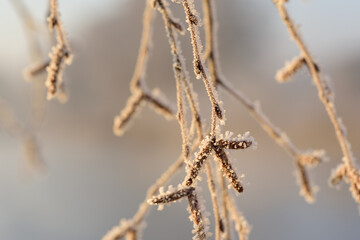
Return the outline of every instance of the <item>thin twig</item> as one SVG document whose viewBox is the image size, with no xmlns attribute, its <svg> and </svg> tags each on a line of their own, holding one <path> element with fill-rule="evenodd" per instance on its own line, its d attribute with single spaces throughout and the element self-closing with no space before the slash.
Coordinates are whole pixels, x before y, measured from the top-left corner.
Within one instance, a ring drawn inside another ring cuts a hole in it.
<svg viewBox="0 0 360 240">
<path fill-rule="evenodd" d="M 49 60 L 44 60 L 44 56 L 41 47 L 41 43 L 38 37 L 43 33 L 41 29 L 27 8 L 22 0 L 12 0 L 13 5 L 24 27 L 24 30 L 28 45 L 29 53 L 32 64 L 31 66 L 23 70 L 23 74 L 26 81 L 32 81 L 31 108 L 30 112 L 31 114 L 31 128 L 34 133 L 34 129 L 38 129 L 42 122 L 44 118 L 45 108 L 45 104 L 46 100 L 43 94 L 45 91 L 45 87 L 43 81 L 43 77 L 38 74 L 45 72 L 46 68 L 49 64 Z"/>
<path fill-rule="evenodd" d="M 306 170 L 303 168 L 307 165 L 300 164 L 297 162 L 303 162 L 303 158 L 312 158 L 314 163 L 313 166 L 317 163 L 324 161 L 325 157 L 325 153 L 321 150 L 315 151 L 301 151 L 297 149 L 285 132 L 282 131 L 272 123 L 269 119 L 263 112 L 260 107 L 260 105 L 252 102 L 243 94 L 235 88 L 228 82 L 223 79 L 218 80 L 218 84 L 226 91 L 246 107 L 246 108 L 250 113 L 252 117 L 256 120 L 266 133 L 291 156 L 295 161 L 296 169 L 301 189 L 300 192 L 305 198 L 309 203 L 314 202 L 314 197 L 315 191 L 310 186 L 310 181 L 307 174 L 302 173 Z M 301 183 L 308 183 L 308 186 L 301 185 Z M 306 189 L 309 191 L 302 191 Z"/>
<path fill-rule="evenodd" d="M 224 120 L 223 112 L 220 107 L 219 101 L 217 97 L 217 93 L 213 86 L 214 85 L 210 82 L 203 63 L 200 56 L 201 49 L 200 48 L 200 39 L 198 35 L 198 31 L 197 26 L 199 22 L 199 17 L 198 19 L 197 13 L 193 5 L 193 0 L 189 1 L 187 0 L 183 0 L 182 3 L 186 14 L 187 22 L 189 26 L 188 30 L 190 31 L 191 40 L 193 51 L 193 59 L 194 71 L 197 78 L 203 77 L 202 78 L 212 106 L 211 117 L 211 128 L 210 135 L 215 137 L 216 129 L 216 119 Z"/>
<path fill-rule="evenodd" d="M 143 25 L 142 36 L 135 68 L 132 78 L 130 82 L 130 90 L 132 94 L 129 99 L 126 107 L 121 111 L 119 115 L 114 118 L 113 131 L 115 135 L 120 136 L 123 134 L 128 122 L 132 119 L 132 117 L 137 110 L 143 101 L 149 102 L 155 109 L 158 113 L 162 115 L 167 119 L 171 119 L 175 115 L 173 110 L 169 103 L 164 99 L 160 97 L 162 94 L 158 92 L 152 93 L 147 89 L 145 79 L 145 74 L 150 50 L 151 46 L 151 39 L 152 23 L 154 16 L 154 11 L 151 0 L 146 0 L 145 9 L 143 15 Z M 131 99 L 138 99 L 137 104 L 133 104 L 132 111 L 129 111 L 129 104 L 134 103 Z M 127 120 L 124 122 L 121 120 Z"/>
<path fill-rule="evenodd" d="M 0 125 L 13 137 L 19 140 L 22 146 L 23 150 L 24 157 L 27 162 L 29 166 L 36 170 L 44 170 L 45 164 L 39 151 L 39 148 L 37 140 L 33 133 L 23 126 L 23 124 L 18 121 L 13 112 L 7 105 L 5 102 L 0 99 Z"/>
<path fill-rule="evenodd" d="M 217 88 L 217 85 L 220 68 L 215 58 L 216 58 L 218 54 L 217 49 L 217 36 L 216 15 L 215 6 L 213 0 L 203 0 L 204 26 L 206 43 L 203 58 L 208 64 L 209 70 L 214 87 Z M 221 206 L 222 214 L 221 223 L 219 224 L 220 228 L 219 235 L 221 231 L 222 239 L 226 240 L 230 240 L 230 226 L 229 213 L 227 204 L 228 190 L 224 180 L 224 176 L 222 171 L 218 171 L 217 177 L 219 185 L 221 196 Z M 219 170 L 221 169 L 221 164 L 222 163 L 218 162 Z"/>
<path fill-rule="evenodd" d="M 288 0 L 273 0 L 273 2 L 277 8 L 284 24 L 285 24 L 291 37 L 296 43 L 306 63 L 316 87 L 317 87 L 319 99 L 323 104 L 327 112 L 335 131 L 336 136 L 343 154 L 342 160 L 346 170 L 347 177 L 350 182 L 350 187 L 355 201 L 360 204 L 360 187 L 360 173 L 354 168 L 354 158 L 346 134 L 345 127 L 336 112 L 336 110 L 333 95 L 329 87 L 320 75 L 320 68 L 315 62 L 300 35 L 295 25 L 289 15 L 285 5 Z"/>
<path fill-rule="evenodd" d="M 239 240 L 247 240 L 251 230 L 251 227 L 243 216 L 236 207 L 236 205 L 233 198 L 227 194 L 226 200 L 227 204 L 227 207 L 230 213 L 235 224 L 235 229 L 237 232 Z"/>
<path fill-rule="evenodd" d="M 58 9 L 58 0 L 50 0 L 50 13 L 48 19 L 50 33 L 55 29 L 57 38 L 57 44 L 52 47 L 52 51 L 49 55 L 50 59 L 50 63 L 46 69 L 48 73 L 48 76 L 45 84 L 48 88 L 47 100 L 49 100 L 55 97 L 58 89 L 62 82 L 62 73 L 64 69 L 65 65 L 70 65 L 72 61 L 73 55 L 70 46 L 66 37 L 65 30 L 63 26 L 61 21 L 60 16 Z"/>
<path fill-rule="evenodd" d="M 175 75 L 177 98 L 177 108 L 178 106 L 177 118 L 180 126 L 182 139 L 182 145 L 185 162 L 189 162 L 189 153 L 188 136 L 186 124 L 186 120 L 184 112 L 183 91 L 183 86 L 182 82 L 184 75 L 182 69 L 183 68 L 179 51 L 177 44 L 176 45 L 177 36 L 173 29 L 174 28 L 179 31 L 183 31 L 181 25 L 174 20 L 173 19 L 169 10 L 166 6 L 167 2 L 166 1 L 156 0 L 153 5 L 158 5 L 158 8 L 162 15 L 164 21 L 167 34 L 169 39 L 171 50 L 173 57 L 173 70 Z"/>
<path fill-rule="evenodd" d="M 237 146 L 232 149 L 245 149 L 251 147 L 255 143 L 253 138 L 248 136 L 248 132 L 244 136 L 239 135 L 236 138 L 230 139 L 232 133 L 226 132 L 225 136 L 221 135 L 220 136 L 219 140 L 217 140 L 213 137 L 207 136 L 202 142 L 200 146 L 200 150 L 197 154 L 194 162 L 190 170 L 184 180 L 184 185 L 189 186 L 194 185 L 197 178 L 200 172 L 202 166 L 206 161 L 213 150 L 218 160 L 222 164 L 222 169 L 228 178 L 229 181 L 232 185 L 235 190 L 241 193 L 244 190 L 235 172 L 232 167 L 227 155 L 224 150 L 226 148 L 231 148 L 228 146 Z M 236 144 L 227 144 L 230 142 L 236 142 Z"/>
<path fill-rule="evenodd" d="M 205 37 L 206 41 L 205 50 L 202 58 L 208 62 L 209 70 L 213 83 L 215 87 L 217 86 L 218 78 L 220 75 L 220 67 L 219 63 L 216 59 L 218 55 L 217 48 L 217 36 L 216 15 L 215 8 L 213 0 L 203 0 L 204 23 L 205 33 Z"/>
<path fill-rule="evenodd" d="M 278 82 L 282 83 L 290 81 L 292 75 L 293 75 L 306 63 L 304 57 L 302 56 L 298 56 L 293 59 L 285 64 L 285 66 L 277 72 L 275 77 Z"/>
<path fill-rule="evenodd" d="M 147 191 L 146 196 L 144 200 L 140 205 L 135 215 L 130 219 L 124 222 L 120 226 L 116 226 L 107 233 L 101 240 L 118 240 L 125 236 L 128 231 L 142 223 L 147 213 L 149 212 L 150 206 L 148 203 L 148 199 L 152 198 L 156 193 L 159 189 L 162 186 L 172 178 L 175 174 L 177 172 L 181 169 L 184 164 L 184 160 L 182 154 L 156 181 Z M 193 148 L 197 147 L 196 143 Z"/>
<path fill-rule="evenodd" d="M 196 105 L 197 100 L 188 76 L 184 62 L 183 57 L 180 55 L 181 51 L 180 45 L 177 41 L 177 33 L 172 29 L 175 29 L 181 33 L 183 32 L 181 25 L 176 22 L 171 15 L 171 13 L 163 1 L 159 0 L 154 1 L 155 5 L 158 4 L 158 9 L 162 14 L 170 45 L 173 58 L 173 66 L 178 85 L 179 77 L 185 87 L 185 91 L 189 104 L 192 114 L 193 121 L 197 129 L 198 141 L 201 142 L 203 138 L 203 134 L 201 120 L 197 104 Z M 216 194 L 216 188 L 212 173 L 211 165 L 207 161 L 206 168 L 206 172 L 208 179 L 208 185 L 212 200 L 215 222 L 216 235 L 217 237 L 219 232 L 221 219 L 220 220 L 219 209 Z"/>
<path fill-rule="evenodd" d="M 221 196 L 221 205 L 223 224 L 223 232 L 222 236 L 224 240 L 230 240 L 230 227 L 229 210 L 227 201 L 228 195 L 228 190 L 225 181 L 223 172 L 221 170 L 221 164 L 222 163 L 218 162 L 218 166 L 219 166 L 218 170 L 217 179 L 218 179 Z"/>
</svg>

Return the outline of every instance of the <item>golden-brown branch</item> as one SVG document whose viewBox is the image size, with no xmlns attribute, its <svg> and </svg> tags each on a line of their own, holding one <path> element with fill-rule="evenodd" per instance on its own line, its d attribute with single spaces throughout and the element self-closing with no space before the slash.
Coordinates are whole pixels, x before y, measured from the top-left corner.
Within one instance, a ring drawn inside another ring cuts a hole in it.
<svg viewBox="0 0 360 240">
<path fill-rule="evenodd" d="M 50 61 L 48 66 L 46 69 L 48 73 L 48 76 L 45 84 L 48 89 L 47 98 L 49 100 L 55 97 L 57 93 L 59 87 L 62 82 L 62 76 L 65 65 L 70 65 L 72 61 L 73 55 L 70 46 L 66 37 L 66 33 L 61 21 L 60 16 L 58 9 L 58 0 L 50 0 L 50 13 L 48 19 L 50 33 L 55 29 L 57 38 L 57 43 L 52 49 L 50 55 L 49 53 Z"/>
<path fill-rule="evenodd" d="M 360 205 L 360 194 L 358 190 L 360 185 L 359 176 L 360 175 L 359 171 L 354 168 L 354 158 L 351 151 L 350 144 L 347 138 L 345 128 L 341 120 L 336 111 L 333 95 L 329 87 L 320 75 L 320 68 L 315 62 L 299 33 L 295 25 L 289 15 L 285 5 L 288 0 L 273 0 L 274 3 L 283 21 L 287 28 L 292 40 L 294 40 L 298 47 L 306 63 L 316 87 L 317 87 L 319 99 L 323 104 L 327 112 L 335 131 L 336 136 L 340 146 L 343 156 L 342 160 L 344 165 L 346 168 L 346 172 L 355 201 Z"/>
<path fill-rule="evenodd" d="M 179 32 L 183 34 L 183 29 L 181 25 L 176 22 L 173 18 L 166 4 L 161 0 L 155 0 L 154 5 L 158 7 L 159 10 L 162 14 L 171 49 L 171 52 L 173 56 L 173 66 L 175 74 L 175 78 L 178 79 L 180 78 L 185 88 L 185 93 L 191 110 L 193 122 L 197 128 L 198 141 L 201 142 L 203 138 L 203 133 L 200 114 L 198 109 L 196 95 L 193 90 L 187 73 L 183 58 L 180 53 L 181 53 L 181 48 L 178 42 L 177 37 L 177 32 L 172 30 L 175 29 Z M 215 221 L 216 235 L 218 240 L 221 219 L 219 213 L 219 209 L 217 201 L 216 193 L 216 189 L 215 182 L 212 175 L 212 171 L 210 162 L 206 162 L 206 172 L 208 180 L 208 186 L 211 196 L 214 214 Z M 194 164 L 196 164 L 197 159 L 196 159 Z"/>
<path fill-rule="evenodd" d="M 197 78 L 202 78 L 212 106 L 211 117 L 211 136 L 215 136 L 217 119 L 224 120 L 223 112 L 220 106 L 220 103 L 217 97 L 217 93 L 213 85 L 210 81 L 208 76 L 204 65 L 200 56 L 201 51 L 200 44 L 200 40 L 197 27 L 199 20 L 197 13 L 193 5 L 193 1 L 183 0 L 182 2 L 186 16 L 189 27 L 188 29 L 190 33 L 192 46 L 193 50 L 193 59 L 194 71 Z"/>
</svg>

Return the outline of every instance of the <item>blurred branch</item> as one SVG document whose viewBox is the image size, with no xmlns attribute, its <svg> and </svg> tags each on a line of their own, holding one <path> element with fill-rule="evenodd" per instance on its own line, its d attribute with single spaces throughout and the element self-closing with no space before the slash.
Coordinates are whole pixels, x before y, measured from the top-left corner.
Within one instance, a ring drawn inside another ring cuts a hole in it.
<svg viewBox="0 0 360 240">
<path fill-rule="evenodd" d="M 273 2 L 277 8 L 281 18 L 287 28 L 291 38 L 297 45 L 309 70 L 316 87 L 317 87 L 319 99 L 323 103 L 332 124 L 343 155 L 342 159 L 345 170 L 343 173 L 350 185 L 350 190 L 355 201 L 360 205 L 360 172 L 354 168 L 355 162 L 354 157 L 351 151 L 351 147 L 346 135 L 345 127 L 341 119 L 337 114 L 334 99 L 334 95 L 327 83 L 320 77 L 320 68 L 315 62 L 300 35 L 295 25 L 289 15 L 285 5 L 288 0 L 273 0 Z"/>
<path fill-rule="evenodd" d="M 32 169 L 39 170 L 43 170 L 45 166 L 39 150 L 38 144 L 35 136 L 22 125 L 16 118 L 14 114 L 4 101 L 0 99 L 0 124 L 11 136 L 15 138 L 21 143 L 23 150 L 23 154 L 28 164 Z"/>
</svg>

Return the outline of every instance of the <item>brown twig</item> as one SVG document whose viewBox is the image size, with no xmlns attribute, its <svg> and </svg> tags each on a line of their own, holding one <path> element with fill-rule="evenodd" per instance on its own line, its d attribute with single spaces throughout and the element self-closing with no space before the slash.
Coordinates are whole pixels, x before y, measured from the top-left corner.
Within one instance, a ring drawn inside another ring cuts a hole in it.
<svg viewBox="0 0 360 240">
<path fill-rule="evenodd" d="M 313 159 L 313 166 L 320 162 L 324 161 L 326 159 L 324 150 L 306 151 L 302 151 L 297 148 L 292 142 L 285 132 L 282 131 L 272 123 L 269 119 L 263 112 L 260 105 L 252 102 L 243 94 L 235 88 L 228 82 L 223 79 L 217 82 L 226 91 L 236 99 L 244 105 L 251 115 L 259 124 L 268 135 L 290 155 L 295 161 L 296 169 L 298 178 L 298 182 L 300 185 L 300 194 L 310 203 L 314 201 L 314 195 L 316 191 L 310 186 L 310 181 L 307 174 L 305 174 L 305 167 L 310 165 L 302 163 L 307 162 L 302 159 Z M 304 182 L 307 185 L 303 185 Z"/>
<path fill-rule="evenodd" d="M 189 149 L 187 128 L 186 124 L 186 120 L 184 112 L 183 91 L 183 86 L 182 81 L 185 76 L 182 70 L 183 69 L 179 48 L 176 43 L 177 37 L 176 33 L 172 30 L 175 29 L 178 31 L 183 32 L 181 24 L 178 23 L 173 19 L 169 10 L 166 6 L 167 2 L 159 0 L 155 0 L 153 4 L 154 7 L 158 6 L 158 9 L 162 15 L 165 25 L 166 31 L 168 36 L 172 54 L 173 56 L 173 70 L 175 75 L 177 98 L 177 108 L 178 106 L 177 118 L 180 126 L 182 139 L 182 145 L 184 158 L 186 162 L 189 162 Z"/>
<path fill-rule="evenodd" d="M 57 45 L 53 46 L 50 55 L 49 53 L 50 61 L 48 66 L 46 69 L 48 73 L 48 76 L 45 84 L 48 88 L 47 99 L 49 100 L 55 97 L 57 93 L 58 87 L 62 82 L 62 75 L 65 64 L 70 65 L 72 61 L 73 56 L 66 36 L 64 28 L 61 21 L 60 16 L 58 9 L 58 0 L 50 0 L 50 13 L 48 19 L 50 33 L 55 29 L 57 37 Z"/>
<path fill-rule="evenodd" d="M 236 207 L 236 205 L 233 198 L 231 196 L 227 195 L 226 199 L 227 207 L 230 213 L 235 224 L 235 229 L 238 235 L 239 240 L 248 240 L 248 237 L 251 231 L 251 227 L 246 220 L 239 211 Z"/>
<path fill-rule="evenodd" d="M 213 4 L 211 0 L 204 0 L 204 14 L 206 26 L 205 31 L 207 42 L 205 54 L 206 59 L 211 67 L 210 66 L 210 71 L 212 79 L 216 79 L 216 83 L 245 106 L 249 110 L 251 114 L 264 130 L 282 147 L 295 159 L 297 174 L 301 188 L 300 192 L 308 202 L 312 202 L 314 199 L 314 191 L 310 186 L 310 182 L 303 163 L 303 158 L 310 158 L 315 159 L 314 162 L 319 163 L 324 157 L 322 151 L 315 151 L 312 153 L 301 151 L 297 149 L 284 132 L 274 126 L 265 114 L 261 110 L 260 105 L 253 103 L 242 93 L 234 88 L 230 83 L 225 80 L 225 78 L 221 72 L 221 67 L 217 50 L 216 28 L 215 23 L 215 10 L 212 8 Z"/>
<path fill-rule="evenodd" d="M 223 112 L 220 106 L 219 101 L 217 97 L 217 93 L 212 84 L 209 80 L 209 78 L 206 72 L 205 67 L 201 59 L 200 54 L 201 50 L 200 45 L 200 39 L 198 35 L 198 31 L 197 26 L 199 23 L 199 18 L 195 9 L 193 5 L 193 1 L 183 0 L 182 2 L 186 16 L 189 27 L 188 29 L 190 33 L 192 46 L 193 50 L 193 59 L 194 71 L 197 78 L 202 78 L 212 106 L 211 117 L 211 128 L 210 135 L 215 137 L 217 123 L 216 119 L 224 120 Z"/>
<path fill-rule="evenodd" d="M 45 72 L 47 67 L 49 66 L 50 62 L 51 61 L 48 60 L 44 61 L 38 62 L 34 64 L 33 64 L 25 69 L 24 71 L 24 75 L 25 79 L 31 79 L 36 76 L 43 72 Z"/>
<path fill-rule="evenodd" d="M 194 190 L 188 195 L 189 211 L 191 214 L 191 219 L 194 225 L 194 228 L 196 233 L 199 240 L 203 240 L 207 238 L 207 234 L 208 230 L 206 226 L 207 224 L 202 215 L 202 211 L 196 191 Z"/>
<path fill-rule="evenodd" d="M 196 105 L 197 100 L 191 84 L 186 70 L 186 66 L 181 55 L 181 49 L 178 43 L 177 38 L 177 32 L 172 30 L 175 29 L 179 32 L 183 34 L 183 29 L 181 25 L 176 22 L 173 18 L 169 9 L 168 9 L 166 1 L 164 2 L 161 0 L 154 0 L 154 6 L 157 6 L 163 17 L 163 18 L 171 49 L 171 52 L 173 56 L 173 66 L 177 83 L 181 81 L 185 87 L 185 93 L 187 97 L 192 114 L 193 122 L 197 128 L 198 141 L 201 142 L 203 138 L 203 134 L 201 120 L 197 104 Z M 208 185 L 212 200 L 215 222 L 216 239 L 219 239 L 219 232 L 221 219 L 219 213 L 219 209 L 217 201 L 216 192 L 216 188 L 212 173 L 211 165 L 208 161 L 206 164 L 206 172 L 208 179 Z"/>
<path fill-rule="evenodd" d="M 139 49 L 136 66 L 130 83 L 130 90 L 132 94 L 129 99 L 126 107 L 121 111 L 119 115 L 114 118 L 114 122 L 113 129 L 115 135 L 120 136 L 123 134 L 128 122 L 129 122 L 139 106 L 141 106 L 141 103 L 145 101 L 150 103 L 157 111 L 159 113 L 165 117 L 165 118 L 170 119 L 174 116 L 174 112 L 171 106 L 164 99 L 159 96 L 160 94 L 152 93 L 146 88 L 145 77 L 145 73 L 151 45 L 151 29 L 154 12 L 154 10 L 150 0 L 146 0 L 146 4 L 143 16 L 143 26 L 141 42 Z"/>
<path fill-rule="evenodd" d="M 228 148 L 233 144 L 226 144 L 230 142 L 236 142 L 237 149 L 245 149 L 251 146 L 254 142 L 253 138 L 246 135 L 242 136 L 240 134 L 237 138 L 229 139 L 232 136 L 229 133 L 224 136 L 220 136 L 219 140 L 215 140 L 215 138 L 211 138 L 208 136 L 203 140 L 201 145 L 200 150 L 197 154 L 194 162 L 190 170 L 185 178 L 184 183 L 186 186 L 190 186 L 194 184 L 202 166 L 207 159 L 213 150 L 217 158 L 221 164 L 224 173 L 225 173 L 233 187 L 236 191 L 241 192 L 244 190 L 239 180 L 228 159 L 227 155 L 224 150 L 224 148 Z"/>
<path fill-rule="evenodd" d="M 156 181 L 147 191 L 146 197 L 139 207 L 135 215 L 129 220 L 122 222 L 120 226 L 116 226 L 107 233 L 101 240 L 118 240 L 124 237 L 128 231 L 140 225 L 143 221 L 147 213 L 149 212 L 150 206 L 148 203 L 148 199 L 152 198 L 156 193 L 159 189 L 159 188 L 165 184 L 174 176 L 177 171 L 179 171 L 184 164 L 184 160 L 182 154 Z M 197 147 L 196 143 L 193 148 Z"/>
<path fill-rule="evenodd" d="M 25 80 L 32 81 L 31 108 L 31 129 L 35 129 L 39 127 L 43 119 L 44 119 L 45 105 L 46 100 L 44 95 L 45 87 L 43 81 L 43 77 L 38 74 L 45 72 L 46 68 L 49 64 L 49 60 L 44 61 L 44 57 L 43 52 L 41 48 L 41 43 L 39 40 L 39 36 L 42 32 L 40 27 L 32 16 L 22 0 L 12 0 L 13 5 L 24 27 L 25 36 L 28 43 L 29 54 L 32 64 L 29 68 L 24 69 L 23 73 Z"/>
<path fill-rule="evenodd" d="M 350 189 L 353 194 L 354 200 L 360 205 L 360 172 L 354 168 L 354 158 L 350 148 L 350 144 L 347 138 L 345 128 L 341 120 L 337 114 L 333 97 L 333 94 L 325 81 L 320 77 L 320 68 L 315 62 L 299 33 L 288 13 L 285 4 L 288 0 L 273 0 L 273 2 L 277 8 L 282 19 L 287 28 L 292 40 L 296 42 L 309 70 L 316 87 L 317 87 L 319 99 L 323 103 L 332 124 L 343 155 L 342 161 L 346 170 L 345 173 L 350 185 Z"/>
<path fill-rule="evenodd" d="M 228 189 L 226 185 L 223 172 L 219 170 L 221 170 L 221 164 L 222 163 L 218 162 L 218 167 L 219 165 L 217 177 L 219 185 L 221 197 L 221 210 L 223 222 L 222 223 L 223 226 L 222 231 L 222 235 L 223 239 L 228 240 L 230 240 L 230 235 L 231 231 L 230 230 L 230 226 L 229 209 L 227 201 L 228 195 Z"/>
<path fill-rule="evenodd" d="M 24 157 L 30 167 L 36 170 L 44 170 L 45 164 L 39 151 L 39 148 L 37 140 L 33 133 L 23 126 L 17 119 L 14 114 L 4 101 L 0 100 L 0 125 L 13 137 L 19 140 L 21 143 L 23 150 Z"/>
<path fill-rule="evenodd" d="M 194 224 L 194 228 L 196 233 L 199 240 L 203 240 L 207 238 L 206 230 L 206 226 L 205 228 L 206 223 L 203 218 L 199 200 L 196 193 L 196 189 L 193 187 L 188 187 L 186 188 L 181 188 L 174 192 L 170 192 L 161 194 L 157 196 L 153 196 L 152 198 L 148 200 L 148 203 L 152 205 L 157 205 L 161 204 L 162 205 L 168 203 L 176 202 L 177 200 L 181 200 L 182 198 L 187 197 L 189 205 L 188 209 L 191 215 L 191 219 Z"/>
<path fill-rule="evenodd" d="M 290 81 L 292 75 L 293 75 L 306 63 L 304 57 L 302 56 L 298 56 L 293 59 L 285 64 L 285 66 L 277 72 L 275 77 L 277 81 L 281 83 Z"/>
</svg>

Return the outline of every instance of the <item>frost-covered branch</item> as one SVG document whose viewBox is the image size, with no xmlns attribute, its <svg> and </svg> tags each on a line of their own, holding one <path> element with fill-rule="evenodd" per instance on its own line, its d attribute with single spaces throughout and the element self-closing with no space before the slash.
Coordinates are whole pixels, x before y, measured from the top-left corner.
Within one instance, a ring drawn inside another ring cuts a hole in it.
<svg viewBox="0 0 360 240">
<path fill-rule="evenodd" d="M 49 29 L 51 33 L 55 28 L 57 39 L 57 45 L 53 46 L 51 51 L 49 55 L 50 59 L 49 64 L 46 69 L 48 73 L 48 76 L 45 84 L 48 89 L 47 98 L 49 100 L 55 97 L 58 91 L 59 87 L 62 83 L 62 76 L 65 65 L 69 65 L 72 63 L 73 55 L 70 46 L 66 37 L 66 33 L 61 21 L 60 16 L 58 9 L 58 0 L 49 0 L 50 4 L 50 12 L 49 16 L 47 20 L 49 24 Z"/>
<path fill-rule="evenodd" d="M 192 46 L 193 50 L 193 58 L 194 72 L 197 78 L 202 78 L 212 106 L 211 125 L 211 136 L 215 136 L 215 134 L 217 123 L 216 119 L 224 121 L 224 114 L 220 106 L 220 103 L 218 99 L 216 91 L 206 72 L 205 67 L 201 58 L 201 43 L 198 31 L 199 18 L 194 6 L 193 0 L 183 0 L 182 2 L 186 16 L 189 28 L 188 29 L 190 33 Z"/>
<path fill-rule="evenodd" d="M 342 122 L 336 111 L 333 94 L 330 88 L 324 79 L 320 76 L 320 68 L 315 62 L 299 33 L 294 23 L 290 17 L 286 8 L 285 4 L 288 0 L 273 0 L 273 2 L 276 6 L 282 20 L 286 26 L 290 35 L 291 39 L 295 41 L 306 63 L 316 87 L 317 87 L 319 99 L 323 104 L 327 112 L 336 134 L 343 156 L 342 160 L 346 171 L 344 171 L 350 185 L 350 189 L 353 194 L 354 200 L 360 205 L 360 184 L 359 171 L 355 169 L 355 162 L 354 157 L 351 151 L 351 147 L 346 135 L 345 127 Z"/>
<path fill-rule="evenodd" d="M 146 0 L 146 5 L 143 16 L 143 25 L 142 36 L 135 68 L 130 84 L 130 90 L 132 94 L 128 100 L 126 107 L 114 119 L 113 131 L 115 135 L 120 136 L 124 133 L 128 124 L 144 101 L 151 104 L 159 114 L 163 115 L 167 119 L 171 119 L 175 114 L 171 105 L 162 95 L 158 89 L 151 92 L 147 89 L 145 81 L 145 73 L 149 55 L 151 46 L 151 34 L 154 11 L 151 0 Z"/>
</svg>

